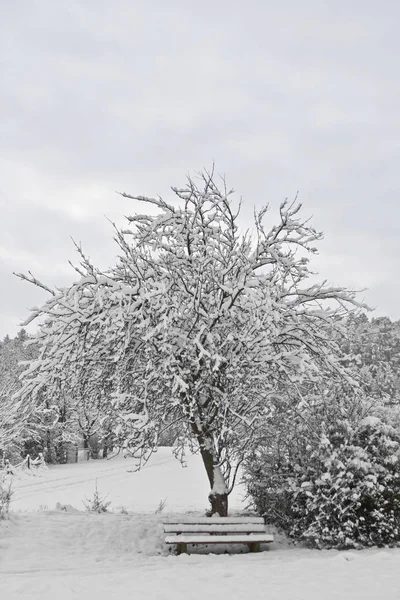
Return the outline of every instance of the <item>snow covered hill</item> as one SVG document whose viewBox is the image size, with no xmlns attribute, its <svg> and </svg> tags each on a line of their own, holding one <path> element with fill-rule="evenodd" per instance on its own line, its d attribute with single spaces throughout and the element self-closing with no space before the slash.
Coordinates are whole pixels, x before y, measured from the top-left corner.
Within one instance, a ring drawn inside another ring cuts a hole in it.
<svg viewBox="0 0 400 600">
<path fill-rule="evenodd" d="M 400 599 L 400 549 L 373 549 L 360 552 L 312 551 L 290 546 L 279 540 L 266 551 L 258 554 L 197 554 L 173 556 L 163 543 L 162 518 L 172 512 L 195 512 L 202 515 L 207 505 L 207 483 L 199 457 L 189 457 L 187 469 L 182 469 L 167 449 L 160 449 L 141 473 L 130 473 L 132 462 L 119 457 L 110 461 L 92 461 L 88 463 L 53 467 L 39 476 L 25 476 L 14 481 L 15 499 L 10 519 L 0 523 L 0 598 L 6 600 L 22 599 L 37 600 L 69 600 L 75 598 L 103 600 L 119 599 L 175 600 L 237 598 L 292 600 L 374 599 L 383 596 L 387 600 Z M 84 512 L 83 499 L 92 496 L 96 479 L 100 493 L 108 494 L 112 512 L 101 515 Z M 243 510 L 242 493 L 239 489 L 231 501 L 231 511 Z M 155 514 L 160 501 L 166 499 L 166 506 L 161 514 Z M 55 510 L 56 503 L 63 505 L 67 510 Z M 121 506 L 130 513 L 121 512 Z"/>
<path fill-rule="evenodd" d="M 97 460 L 83 463 L 53 466 L 47 471 L 39 471 L 37 476 L 25 476 L 16 479 L 13 488 L 15 492 L 12 506 L 13 510 L 24 511 L 55 508 L 57 502 L 71 505 L 80 510 L 84 510 L 83 500 L 93 495 L 96 481 L 101 494 L 109 494 L 110 508 L 116 511 L 122 506 L 131 512 L 147 512 L 154 513 L 161 501 L 166 499 L 166 506 L 164 510 L 176 512 L 187 511 L 204 511 L 208 506 L 207 496 L 209 492 L 208 483 L 203 465 L 200 458 L 189 453 L 187 457 L 187 467 L 183 468 L 172 455 L 171 448 L 160 448 L 140 472 L 133 472 L 135 464 L 133 459 L 124 459 L 121 454 L 109 460 Z M 231 509 L 240 510 L 244 508 L 243 499 L 243 491 L 239 487 L 230 499 Z"/>
</svg>

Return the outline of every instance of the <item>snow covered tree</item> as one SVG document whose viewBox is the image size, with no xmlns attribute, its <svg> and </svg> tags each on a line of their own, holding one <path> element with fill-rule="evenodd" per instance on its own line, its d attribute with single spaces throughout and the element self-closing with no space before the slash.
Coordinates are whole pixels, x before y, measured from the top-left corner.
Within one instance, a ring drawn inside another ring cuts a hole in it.
<svg viewBox="0 0 400 600">
<path fill-rule="evenodd" d="M 34 344 L 29 344 L 29 337 L 25 329 L 21 329 L 14 339 L 6 336 L 2 342 L 0 340 L 0 385 L 3 386 L 18 388 L 20 384 L 19 378 L 24 368 L 23 362 L 33 359 L 36 355 L 36 348 Z"/>
<path fill-rule="evenodd" d="M 400 405 L 400 321 L 392 322 L 388 317 L 381 317 L 368 320 L 367 316 L 363 313 L 356 315 L 351 315 L 347 322 L 346 335 L 339 341 L 344 354 L 344 360 L 347 366 L 358 370 L 365 390 L 369 397 L 377 399 L 391 405 Z"/>
<path fill-rule="evenodd" d="M 11 450 L 16 459 L 21 452 L 33 453 L 44 450 L 48 462 L 62 462 L 66 460 L 67 447 L 70 443 L 75 444 L 83 439 L 84 447 L 88 449 L 90 439 L 96 434 L 101 438 L 106 437 L 113 439 L 109 428 L 112 421 L 112 408 L 105 394 L 105 388 L 94 387 L 90 385 L 90 379 L 81 378 L 77 387 L 73 390 L 66 390 L 57 394 L 46 396 L 42 394 L 38 400 L 42 408 L 32 416 L 29 410 L 25 412 L 15 399 L 15 395 L 21 387 L 20 377 L 27 363 L 37 357 L 37 346 L 22 328 L 15 338 L 5 337 L 0 344 L 0 455 L 5 452 L 9 455 Z M 103 433 L 102 422 L 106 422 Z"/>
<path fill-rule="evenodd" d="M 115 227 L 115 238 L 121 250 L 117 264 L 104 272 L 95 267 L 79 247 L 80 263 L 76 268 L 80 278 L 67 289 L 53 290 L 35 279 L 32 274 L 19 276 L 46 289 L 51 295 L 42 308 L 35 308 L 27 322 L 43 316 L 36 339 L 41 351 L 25 374 L 21 398 L 32 411 L 40 411 L 44 397 L 54 397 L 65 392 L 75 394 L 81 380 L 89 380 L 92 389 L 107 387 L 107 394 L 118 417 L 114 432 L 142 462 L 157 446 L 160 436 L 167 428 L 179 426 L 180 434 L 175 451 L 181 461 L 188 446 L 201 454 L 210 486 L 211 512 L 227 515 L 228 496 L 234 484 L 238 468 L 257 436 L 276 390 L 289 387 L 295 396 L 297 385 L 306 380 L 318 380 L 325 371 L 333 378 L 346 376 L 346 371 L 336 357 L 337 347 L 332 332 L 340 327 L 343 316 L 356 305 L 354 293 L 322 283 L 309 283 L 309 256 L 316 252 L 315 244 L 323 237 L 301 215 L 301 204 L 284 202 L 280 207 L 276 225 L 266 227 L 267 207 L 254 214 L 254 236 L 239 229 L 240 204 L 235 208 L 224 181 L 219 188 L 213 173 L 202 172 L 196 179 L 189 178 L 184 189 L 172 188 L 177 201 L 169 203 L 160 198 L 122 195 L 151 208 L 151 214 L 137 214 L 128 218 L 129 226 L 122 230 Z"/>
<path fill-rule="evenodd" d="M 101 385 L 98 380 L 92 381 L 92 372 L 88 371 L 86 378 L 82 377 L 74 390 L 74 395 L 71 403 L 74 408 L 74 414 L 73 423 L 75 430 L 83 440 L 84 448 L 91 448 L 91 440 L 95 435 L 98 440 L 103 441 L 103 452 L 107 445 L 108 440 L 112 439 L 112 429 L 115 419 L 115 412 L 111 403 L 110 399 L 113 389 L 108 380 L 104 377 Z"/>
<path fill-rule="evenodd" d="M 0 456 L 6 452 L 14 451 L 32 432 L 25 421 L 21 417 L 21 408 L 18 402 L 14 399 L 13 395 L 21 386 L 19 378 L 24 368 L 23 361 L 28 361 L 35 357 L 37 350 L 35 345 L 27 345 L 29 338 L 25 330 L 21 329 L 17 336 L 13 340 L 7 335 L 0 344 Z"/>
<path fill-rule="evenodd" d="M 13 449 L 17 441 L 21 439 L 22 429 L 20 426 L 18 412 L 18 406 L 16 402 L 11 399 L 15 390 L 11 387 L 7 385 L 2 385 L 0 388 L 0 459 L 3 458 L 5 452 L 8 452 Z"/>
</svg>

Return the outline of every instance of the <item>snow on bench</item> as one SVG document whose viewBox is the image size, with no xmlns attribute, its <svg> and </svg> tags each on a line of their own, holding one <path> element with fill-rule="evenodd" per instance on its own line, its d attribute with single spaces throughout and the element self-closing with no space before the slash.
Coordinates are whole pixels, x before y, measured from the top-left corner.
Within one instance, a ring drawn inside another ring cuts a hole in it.
<svg viewBox="0 0 400 600">
<path fill-rule="evenodd" d="M 198 518 L 184 518 L 170 519 L 164 522 L 164 532 L 167 534 L 165 540 L 166 544 L 176 544 L 178 553 L 187 552 L 187 544 L 246 544 L 251 552 L 256 552 L 260 550 L 260 544 L 273 542 L 273 535 L 266 533 L 263 518 L 255 517 L 200 517 Z"/>
</svg>

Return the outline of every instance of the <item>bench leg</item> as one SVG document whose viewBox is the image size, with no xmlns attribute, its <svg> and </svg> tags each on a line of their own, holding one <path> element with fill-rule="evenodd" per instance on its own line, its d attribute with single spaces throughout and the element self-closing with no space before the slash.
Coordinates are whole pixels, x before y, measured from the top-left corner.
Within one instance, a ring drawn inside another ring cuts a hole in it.
<svg viewBox="0 0 400 600">
<path fill-rule="evenodd" d="M 184 542 L 177 544 L 177 552 L 179 556 L 182 553 L 187 553 L 187 543 L 182 543 Z"/>
<path fill-rule="evenodd" d="M 248 543 L 250 552 L 259 552 L 260 550 L 260 543 L 258 542 L 254 542 L 252 543 Z"/>
</svg>

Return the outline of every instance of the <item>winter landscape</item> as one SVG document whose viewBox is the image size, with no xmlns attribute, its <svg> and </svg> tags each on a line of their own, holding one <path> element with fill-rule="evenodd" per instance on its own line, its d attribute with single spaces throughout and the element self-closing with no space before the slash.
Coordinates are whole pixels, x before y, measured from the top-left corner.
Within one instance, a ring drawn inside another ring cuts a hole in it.
<svg viewBox="0 0 400 600">
<path fill-rule="evenodd" d="M 190 555 L 173 556 L 163 542 L 162 520 L 170 514 L 204 514 L 203 498 L 206 481 L 201 463 L 196 457 L 189 458 L 188 468 L 183 469 L 172 456 L 169 448 L 161 448 L 141 473 L 129 473 L 131 461 L 122 458 L 71 465 L 60 465 L 32 476 L 22 475 L 15 483 L 14 511 L 9 520 L 0 522 L 1 539 L 0 552 L 0 589 L 3 599 L 49 599 L 56 596 L 62 600 L 85 596 L 98 599 L 147 597 L 159 600 L 170 598 L 208 598 L 233 597 L 319 599 L 355 598 L 376 599 L 385 588 L 385 599 L 394 599 L 400 596 L 400 583 L 398 575 L 400 549 L 376 549 L 340 552 L 336 550 L 315 551 L 297 548 L 278 535 L 274 544 L 260 554 L 239 553 L 244 550 L 238 547 L 231 554 L 194 551 Z M 82 501 L 92 496 L 96 479 L 100 492 L 109 493 L 110 512 L 100 515 L 86 512 Z M 232 500 L 232 512 L 239 512 L 244 509 L 243 492 L 239 490 Z M 160 499 L 166 501 L 163 512 L 156 514 Z M 56 508 L 56 503 L 64 503 L 65 510 Z"/>
<path fill-rule="evenodd" d="M 400 184 L 399 173 L 400 105 L 398 3 L 323 2 L 319 0 L 264 2 L 156 0 L 152 2 L 73 0 L 67 3 L 20 1 L 5 5 L 0 24 L 2 66 L 0 163 L 0 600 L 35 599 L 213 598 L 332 599 L 400 599 Z"/>
</svg>

